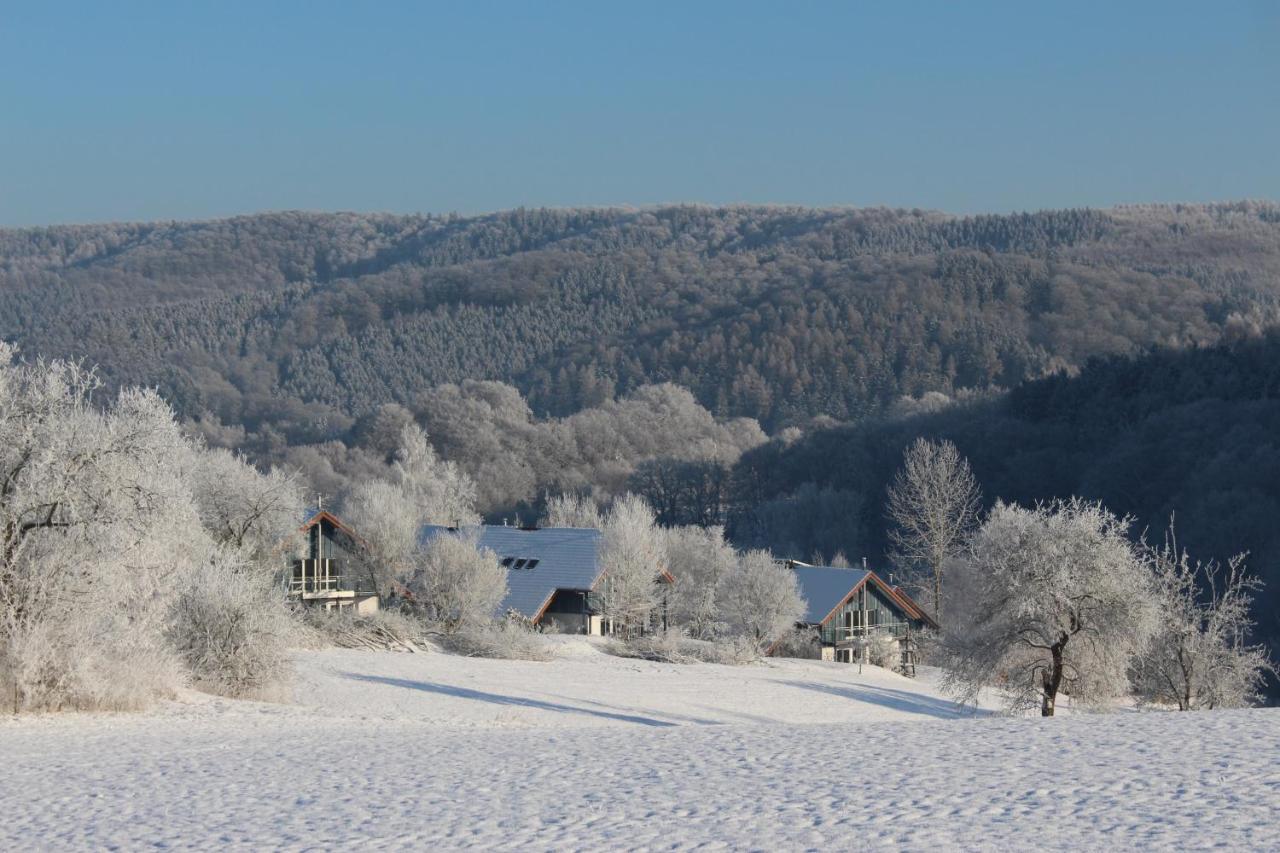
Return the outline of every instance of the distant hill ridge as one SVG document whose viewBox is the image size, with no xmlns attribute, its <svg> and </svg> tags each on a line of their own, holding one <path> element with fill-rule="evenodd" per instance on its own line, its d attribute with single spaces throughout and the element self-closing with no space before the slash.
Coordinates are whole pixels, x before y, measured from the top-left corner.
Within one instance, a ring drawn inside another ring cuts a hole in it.
<svg viewBox="0 0 1280 853">
<path fill-rule="evenodd" d="M 323 442 L 383 402 L 404 402 L 440 383 L 487 377 L 515 384 L 539 412 L 565 414 L 651 382 L 676 381 L 719 416 L 751 416 L 772 429 L 821 414 L 848 421 L 873 413 L 901 395 L 1011 385 L 1096 355 L 1217 341 L 1231 322 L 1268 326 L 1280 315 L 1280 206 L 1264 201 L 1225 204 L 1149 206 L 962 217 L 916 210 L 673 206 L 638 209 L 520 210 L 474 217 L 275 212 L 213 221 L 89 225 L 0 230 L 0 336 L 19 342 L 26 353 L 87 358 L 112 381 L 159 385 L 184 414 L 244 424 L 252 437 L 268 427 L 288 443 Z"/>
</svg>

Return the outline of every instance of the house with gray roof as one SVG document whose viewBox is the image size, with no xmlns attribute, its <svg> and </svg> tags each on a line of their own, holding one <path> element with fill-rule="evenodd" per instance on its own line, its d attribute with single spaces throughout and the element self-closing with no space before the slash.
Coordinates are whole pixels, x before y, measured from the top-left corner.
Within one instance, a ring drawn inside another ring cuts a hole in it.
<svg viewBox="0 0 1280 853">
<path fill-rule="evenodd" d="M 607 627 L 602 621 L 597 593 L 604 574 L 599 558 L 601 531 L 593 528 L 526 528 L 510 526 L 481 525 L 463 528 L 461 532 L 475 535 L 480 546 L 496 553 L 507 571 L 508 591 L 496 615 L 517 614 L 535 624 L 554 628 L 563 632 L 598 635 L 606 632 Z M 422 530 L 423 542 L 439 535 L 460 532 L 457 528 L 429 524 Z M 669 583 L 673 580 L 660 566 L 654 566 L 655 582 Z M 665 628 L 665 605 L 659 618 Z"/>
<path fill-rule="evenodd" d="M 822 659 L 851 663 L 861 659 L 867 640 L 878 635 L 894 637 L 900 644 L 903 668 L 914 672 L 914 640 L 924 628 L 937 628 L 936 622 L 901 589 L 886 582 L 872 570 L 809 565 L 792 559 L 785 564 L 794 574 L 801 594 L 807 603 L 807 611 L 800 624 L 813 630 L 818 654 Z"/>
</svg>

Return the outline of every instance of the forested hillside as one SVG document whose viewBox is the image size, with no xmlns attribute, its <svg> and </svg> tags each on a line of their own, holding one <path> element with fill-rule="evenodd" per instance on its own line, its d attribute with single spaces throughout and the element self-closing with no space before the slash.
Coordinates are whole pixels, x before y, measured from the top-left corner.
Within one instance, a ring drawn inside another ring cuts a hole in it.
<svg viewBox="0 0 1280 853">
<path fill-rule="evenodd" d="M 792 441 L 777 439 L 744 455 L 736 470 L 731 533 L 742 544 L 767 543 L 784 552 L 866 555 L 881 565 L 888 549 L 884 497 L 905 446 L 919 436 L 952 440 L 970 461 L 989 503 L 997 498 L 1027 504 L 1077 494 L 1136 517 L 1135 535 L 1146 529 L 1150 541 L 1162 542 L 1171 517 L 1176 517 L 1177 540 L 1197 557 L 1223 559 L 1247 550 L 1249 568 L 1267 582 L 1256 609 L 1261 634 L 1280 653 L 1280 396 L 1280 333 L 1274 332 L 1208 348 L 1156 351 L 1137 358 L 1114 356 L 1091 361 L 1077 376 L 1056 376 L 1024 384 L 1006 394 L 967 402 L 925 401 L 925 412 L 814 431 Z"/>
<path fill-rule="evenodd" d="M 751 416 L 770 431 L 820 415 L 854 421 L 904 395 L 1012 385 L 1097 355 L 1216 341 L 1227 324 L 1263 324 L 1276 316 L 1280 282 L 1280 207 L 1257 202 L 1226 205 L 1083 210 L 963 218 L 919 211 L 672 207 L 648 210 L 524 210 L 475 218 L 283 213 L 208 222 L 80 226 L 0 231 L 0 337 L 18 342 L 26 353 L 85 357 L 114 382 L 158 385 L 185 417 L 200 419 L 211 435 L 271 459 L 285 447 L 347 438 L 355 419 L 388 402 L 407 404 L 436 385 L 472 379 L 498 379 L 519 388 L 536 414 L 566 415 L 658 381 L 679 383 L 718 417 Z"/>
</svg>

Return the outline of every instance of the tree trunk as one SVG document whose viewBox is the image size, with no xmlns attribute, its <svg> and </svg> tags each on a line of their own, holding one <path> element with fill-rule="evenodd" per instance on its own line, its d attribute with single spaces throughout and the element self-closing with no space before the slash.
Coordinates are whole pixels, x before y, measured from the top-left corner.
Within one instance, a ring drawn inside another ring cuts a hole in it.
<svg viewBox="0 0 1280 853">
<path fill-rule="evenodd" d="M 1052 663 L 1051 667 L 1042 672 L 1042 682 L 1043 696 L 1041 713 L 1042 717 L 1054 717 L 1056 706 L 1056 697 L 1062 682 L 1064 668 L 1063 663 L 1063 651 L 1068 638 L 1064 636 L 1050 648 Z"/>
<path fill-rule="evenodd" d="M 940 625 L 942 620 L 941 605 L 941 571 L 935 567 L 933 589 L 934 618 Z"/>
</svg>

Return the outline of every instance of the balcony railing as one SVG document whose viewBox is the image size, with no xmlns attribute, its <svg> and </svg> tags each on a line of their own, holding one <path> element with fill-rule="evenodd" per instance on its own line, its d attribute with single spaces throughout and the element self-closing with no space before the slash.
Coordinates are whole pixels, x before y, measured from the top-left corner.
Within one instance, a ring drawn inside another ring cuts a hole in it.
<svg viewBox="0 0 1280 853">
<path fill-rule="evenodd" d="M 909 626 L 907 622 L 891 622 L 868 626 L 825 626 L 819 631 L 821 642 L 825 645 L 844 645 L 880 634 L 886 634 L 899 639 L 907 633 Z"/>
<path fill-rule="evenodd" d="M 296 594 L 304 594 L 334 591 L 340 588 L 341 576 L 337 571 L 336 561 L 330 558 L 321 559 L 303 559 L 295 562 L 290 578 L 289 591 Z"/>
<path fill-rule="evenodd" d="M 326 577 L 309 577 L 301 578 L 295 575 L 290 581 L 289 591 L 293 593 L 307 593 L 333 591 L 340 589 L 341 576 L 333 575 Z"/>
</svg>

